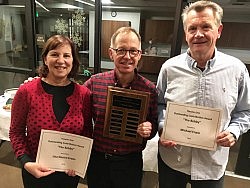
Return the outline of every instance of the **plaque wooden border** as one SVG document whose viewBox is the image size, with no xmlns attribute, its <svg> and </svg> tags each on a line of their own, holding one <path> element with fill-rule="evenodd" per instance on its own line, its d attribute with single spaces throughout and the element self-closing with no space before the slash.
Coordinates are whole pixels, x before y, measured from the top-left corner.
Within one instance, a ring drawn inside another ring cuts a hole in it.
<svg viewBox="0 0 250 188">
<path fill-rule="evenodd" d="M 148 109 L 150 94 L 149 92 L 146 92 L 128 89 L 120 88 L 118 87 L 108 86 L 107 102 L 106 107 L 106 111 L 104 127 L 103 134 L 106 137 L 113 138 L 121 140 L 134 142 L 138 143 L 142 143 L 142 137 L 137 133 L 137 129 L 138 125 L 146 120 L 147 113 Z"/>
</svg>

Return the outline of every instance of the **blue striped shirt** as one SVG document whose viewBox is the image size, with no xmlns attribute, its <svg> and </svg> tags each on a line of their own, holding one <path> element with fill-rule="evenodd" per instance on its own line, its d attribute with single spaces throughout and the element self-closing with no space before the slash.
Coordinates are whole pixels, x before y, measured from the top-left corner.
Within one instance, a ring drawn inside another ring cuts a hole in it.
<svg viewBox="0 0 250 188">
<path fill-rule="evenodd" d="M 163 128 L 165 116 L 166 103 L 170 101 L 222 109 L 221 127 L 220 131 L 227 130 L 235 134 L 237 138 L 249 129 L 250 119 L 250 94 L 249 90 L 250 85 L 249 76 L 246 66 L 238 59 L 220 52 L 216 48 L 214 58 L 208 61 L 203 72 L 199 69 L 195 60 L 186 53 L 180 55 L 172 58 L 166 61 L 161 68 L 157 83 L 157 87 L 159 94 L 158 100 L 159 130 Z M 211 151 L 183 146 L 178 146 L 177 150 L 172 148 L 166 148 L 160 145 L 159 148 L 160 154 L 164 162 L 169 166 L 174 169 L 190 175 L 193 180 L 219 179 L 224 173 L 227 164 L 229 152 L 229 147 L 224 147 L 218 146 L 216 151 Z"/>
</svg>

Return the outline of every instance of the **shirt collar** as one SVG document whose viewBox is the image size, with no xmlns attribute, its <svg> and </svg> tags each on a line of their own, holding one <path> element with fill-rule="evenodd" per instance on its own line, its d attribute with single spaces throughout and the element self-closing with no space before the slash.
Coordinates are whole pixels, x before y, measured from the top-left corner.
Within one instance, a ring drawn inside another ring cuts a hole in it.
<svg viewBox="0 0 250 188">
<path fill-rule="evenodd" d="M 130 82 L 126 88 L 128 89 L 132 89 L 133 85 L 133 84 L 135 81 L 136 80 L 137 80 L 138 75 L 138 71 L 136 68 L 134 71 L 134 74 L 135 72 L 133 80 Z M 115 70 L 113 70 L 114 76 L 114 86 L 119 87 L 121 87 L 121 84 L 120 86 L 119 81 L 116 74 Z"/>
<path fill-rule="evenodd" d="M 190 55 L 190 50 L 188 47 L 187 52 L 187 56 L 186 60 L 188 64 L 190 67 L 191 68 L 197 67 L 197 63 Z M 218 54 L 217 48 L 215 48 L 214 55 L 212 59 L 208 60 L 208 61 L 206 65 L 206 69 L 207 68 L 211 69 L 214 65 L 216 60 L 216 58 Z"/>
</svg>

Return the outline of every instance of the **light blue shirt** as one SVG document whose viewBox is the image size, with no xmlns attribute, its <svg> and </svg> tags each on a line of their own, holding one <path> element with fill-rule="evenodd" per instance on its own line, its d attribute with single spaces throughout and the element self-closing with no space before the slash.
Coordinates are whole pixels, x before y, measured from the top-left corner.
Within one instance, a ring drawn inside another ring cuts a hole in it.
<svg viewBox="0 0 250 188">
<path fill-rule="evenodd" d="M 166 61 L 161 68 L 157 82 L 157 87 L 159 94 L 158 100 L 159 130 L 163 129 L 165 117 L 166 102 L 171 101 L 186 104 L 190 104 L 222 109 L 221 126 L 220 131 L 227 130 L 235 134 L 237 138 L 249 129 L 250 119 L 250 84 L 249 75 L 246 66 L 238 59 L 220 52 L 215 49 L 215 54 L 214 58 L 208 61 L 203 72 L 198 68 L 195 60 L 186 53 L 180 55 L 172 58 Z M 174 169 L 190 175 L 192 180 L 216 180 L 222 177 L 225 171 L 228 159 L 229 151 L 229 147 L 224 147 L 218 146 L 216 151 L 212 151 L 201 149 L 177 145 L 177 147 L 167 148 L 159 144 L 159 152 L 164 162 L 169 166 Z"/>
</svg>

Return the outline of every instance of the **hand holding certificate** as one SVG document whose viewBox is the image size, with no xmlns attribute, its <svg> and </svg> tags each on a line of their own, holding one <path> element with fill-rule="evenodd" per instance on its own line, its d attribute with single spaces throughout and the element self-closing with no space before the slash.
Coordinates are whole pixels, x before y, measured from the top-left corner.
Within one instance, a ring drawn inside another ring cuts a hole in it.
<svg viewBox="0 0 250 188">
<path fill-rule="evenodd" d="M 93 140 L 93 139 L 82 136 L 77 135 L 68 133 L 49 130 L 42 130 L 41 132 L 36 161 L 38 163 L 47 166 L 53 170 L 60 171 L 64 171 L 70 169 L 75 171 L 80 177 L 84 178 L 87 168 L 90 156 Z"/>
<path fill-rule="evenodd" d="M 168 102 L 166 111 L 166 115 L 165 124 L 162 136 L 163 139 L 172 140 L 178 144 L 188 146 L 210 150 L 215 150 L 217 146 L 216 141 L 216 137 L 218 133 L 220 125 L 221 111 L 220 109 L 209 108 L 207 107 L 198 106 Z"/>
</svg>

